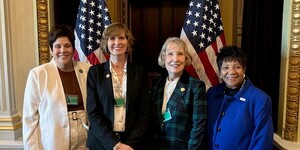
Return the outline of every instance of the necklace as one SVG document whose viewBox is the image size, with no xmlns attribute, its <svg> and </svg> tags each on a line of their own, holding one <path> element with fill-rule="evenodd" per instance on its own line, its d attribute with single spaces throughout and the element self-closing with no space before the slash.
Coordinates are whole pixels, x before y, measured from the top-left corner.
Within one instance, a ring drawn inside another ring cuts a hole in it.
<svg viewBox="0 0 300 150">
<path fill-rule="evenodd" d="M 125 70 L 121 70 L 121 73 L 118 74 L 114 69 L 112 69 L 112 73 L 116 76 L 120 76 L 123 75 L 124 71 Z"/>
</svg>

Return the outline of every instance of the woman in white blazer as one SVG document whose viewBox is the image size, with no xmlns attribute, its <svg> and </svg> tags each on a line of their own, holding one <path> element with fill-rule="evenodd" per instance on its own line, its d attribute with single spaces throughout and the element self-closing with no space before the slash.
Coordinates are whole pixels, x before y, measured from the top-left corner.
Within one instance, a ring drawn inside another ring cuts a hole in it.
<svg viewBox="0 0 300 150">
<path fill-rule="evenodd" d="M 85 112 L 86 104 L 86 84 L 87 74 L 90 64 L 76 61 L 73 60 L 74 46 L 74 40 L 75 40 L 73 32 L 69 27 L 62 25 L 54 27 L 50 32 L 48 39 L 49 46 L 53 57 L 51 62 L 33 68 L 29 73 L 25 89 L 23 115 L 23 139 L 24 149 L 51 150 L 86 149 L 86 131 L 87 117 Z"/>
</svg>

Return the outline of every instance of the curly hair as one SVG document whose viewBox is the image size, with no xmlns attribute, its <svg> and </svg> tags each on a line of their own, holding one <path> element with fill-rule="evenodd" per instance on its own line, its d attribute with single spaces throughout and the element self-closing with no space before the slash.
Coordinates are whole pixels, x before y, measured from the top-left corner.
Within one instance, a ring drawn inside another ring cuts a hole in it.
<svg viewBox="0 0 300 150">
<path fill-rule="evenodd" d="M 216 54 L 217 58 L 217 63 L 219 71 L 220 70 L 223 62 L 226 62 L 237 61 L 245 68 L 246 68 L 247 58 L 245 54 L 242 49 L 236 46 L 224 46 L 226 47 L 222 47 L 219 51 L 220 52 Z"/>
</svg>

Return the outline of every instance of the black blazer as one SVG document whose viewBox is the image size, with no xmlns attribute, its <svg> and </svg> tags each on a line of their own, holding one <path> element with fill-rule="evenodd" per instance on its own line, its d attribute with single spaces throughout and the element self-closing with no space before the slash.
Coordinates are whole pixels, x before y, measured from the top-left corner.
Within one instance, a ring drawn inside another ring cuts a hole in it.
<svg viewBox="0 0 300 150">
<path fill-rule="evenodd" d="M 113 131 L 114 109 L 115 99 L 114 101 L 111 73 L 109 67 L 109 61 L 98 65 L 91 66 L 88 73 L 87 82 L 87 111 L 90 124 L 90 128 L 88 132 L 87 147 L 92 150 L 94 149 L 101 150 L 112 150 L 113 148 L 119 141 L 117 137 Z M 151 109 L 148 97 L 147 88 L 147 81 L 146 74 L 145 70 L 141 67 L 128 62 L 127 67 L 127 82 L 126 105 L 126 115 L 125 132 L 121 134 L 120 141 L 131 146 L 131 147 L 135 149 L 139 149 L 140 144 L 142 140 L 147 127 L 148 127 Z"/>
</svg>

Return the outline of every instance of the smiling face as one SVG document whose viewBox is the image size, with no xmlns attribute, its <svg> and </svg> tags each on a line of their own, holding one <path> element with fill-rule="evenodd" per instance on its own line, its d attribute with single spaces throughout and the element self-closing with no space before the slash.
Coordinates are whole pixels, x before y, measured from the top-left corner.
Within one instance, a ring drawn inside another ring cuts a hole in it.
<svg viewBox="0 0 300 150">
<path fill-rule="evenodd" d="M 72 60 L 73 54 L 73 49 L 72 45 L 70 41 L 67 37 L 60 37 L 56 39 L 56 40 L 53 44 L 52 50 L 53 58 L 58 68 L 59 68 L 63 71 L 66 70 L 73 70 Z"/>
<path fill-rule="evenodd" d="M 233 89 L 235 89 L 241 86 L 243 82 L 245 73 L 245 68 L 237 61 L 229 61 L 227 62 L 223 61 L 223 62 L 220 69 L 221 77 L 224 82 L 228 88 Z"/>
<path fill-rule="evenodd" d="M 185 49 L 179 46 L 175 43 L 174 42 L 170 42 L 167 46 L 165 54 L 165 66 L 167 70 L 169 75 L 169 79 L 173 80 L 172 79 L 180 77 L 186 64 L 186 58 L 184 50 Z"/>
<path fill-rule="evenodd" d="M 124 32 L 119 35 L 115 36 L 113 36 L 109 38 L 108 39 L 107 43 L 110 54 L 112 57 L 116 56 L 125 55 L 125 53 L 128 47 L 128 41 L 126 37 Z"/>
</svg>

